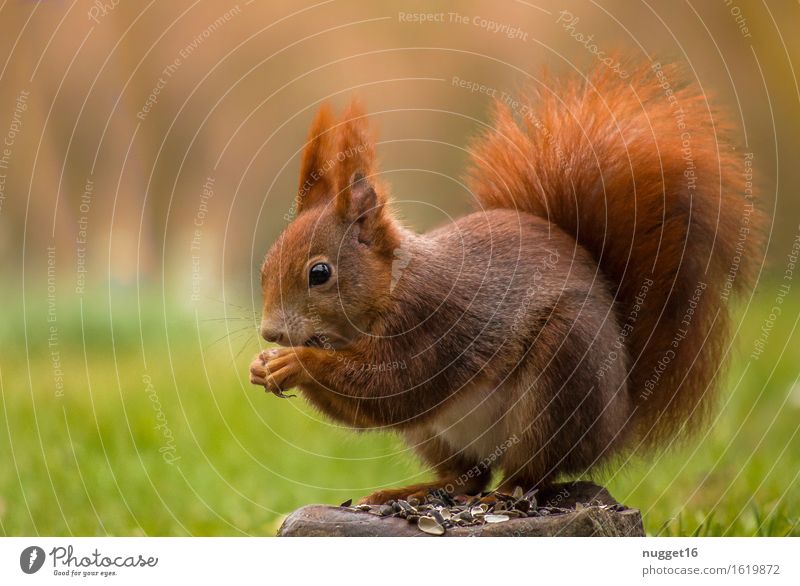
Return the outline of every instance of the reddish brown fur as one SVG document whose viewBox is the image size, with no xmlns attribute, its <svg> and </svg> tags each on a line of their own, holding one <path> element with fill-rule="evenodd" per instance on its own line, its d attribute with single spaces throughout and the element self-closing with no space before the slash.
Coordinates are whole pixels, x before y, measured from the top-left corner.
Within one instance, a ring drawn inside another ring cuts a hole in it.
<svg viewBox="0 0 800 586">
<path fill-rule="evenodd" d="M 561 474 L 580 474 L 640 439 L 655 444 L 698 419 L 708 405 L 726 336 L 726 311 L 719 297 L 735 252 L 746 204 L 736 191 L 737 157 L 721 137 L 722 123 L 715 115 L 712 128 L 704 99 L 674 68 L 664 69 L 685 114 L 697 177 L 696 188 L 688 195 L 680 134 L 670 105 L 651 72 L 641 67 L 627 83 L 603 71 L 586 81 L 570 78 L 547 90 L 532 90 L 529 105 L 536 117 L 517 122 L 507 107 L 497 104 L 493 126 L 472 147 L 471 187 L 483 210 L 425 235 L 414 234 L 399 225 L 388 210 L 386 189 L 376 180 L 374 145 L 361 108 L 354 103 L 337 126 L 326 108 L 316 118 L 302 166 L 299 214 L 269 252 L 263 266 L 264 336 L 288 347 L 262 352 L 251 365 L 251 381 L 275 392 L 297 386 L 314 405 L 334 419 L 357 428 L 391 428 L 401 433 L 438 474 L 436 483 L 374 493 L 366 500 L 376 502 L 441 485 L 455 492 L 477 492 L 485 486 L 493 469 L 504 472 L 504 488 L 542 484 Z M 745 290 L 757 241 L 748 239 L 733 289 Z M 322 260 L 333 265 L 333 278 L 322 286 L 308 287 L 308 267 Z M 706 284 L 684 338 L 672 345 L 699 281 Z M 666 351 L 672 358 L 649 396 L 641 393 Z M 630 321 L 643 281 L 653 281 L 632 325 Z"/>
<path fill-rule="evenodd" d="M 329 105 L 325 103 L 318 112 L 310 128 L 308 139 L 301 163 L 300 184 L 298 189 L 297 204 L 298 213 L 328 199 L 335 186 L 329 174 L 316 175 L 317 171 L 325 166 L 325 156 L 332 150 L 331 146 L 335 140 L 335 133 L 331 128 L 334 121 L 333 114 Z"/>
<path fill-rule="evenodd" d="M 516 208 L 548 218 L 590 251 L 616 287 L 617 314 L 622 321 L 630 314 L 644 278 L 654 280 L 626 346 L 633 361 L 628 382 L 636 402 L 640 437 L 658 445 L 685 425 L 696 428 L 713 402 L 714 381 L 728 337 L 728 313 L 720 301 L 724 280 L 734 260 L 741 225 L 749 231 L 734 284 L 734 292 L 746 291 L 752 285 L 759 248 L 761 216 L 744 197 L 744 155 L 734 150 L 729 120 L 712 106 L 684 72 L 674 65 L 661 69 L 674 91 L 677 106 L 672 106 L 650 67 L 633 65 L 630 82 L 622 82 L 611 69 L 599 70 L 584 83 L 568 80 L 533 89 L 525 101 L 541 122 L 538 130 L 529 118 L 523 126 L 516 123 L 507 107 L 497 103 L 494 128 L 472 147 L 471 189 L 483 206 L 491 208 Z M 687 337 L 675 349 L 675 356 L 653 391 L 643 399 L 642 390 L 674 338 L 698 282 L 707 284 Z M 682 146 L 687 132 L 698 183 L 689 197 Z M 678 128 L 677 109 L 683 109 L 685 128 Z"/>
</svg>

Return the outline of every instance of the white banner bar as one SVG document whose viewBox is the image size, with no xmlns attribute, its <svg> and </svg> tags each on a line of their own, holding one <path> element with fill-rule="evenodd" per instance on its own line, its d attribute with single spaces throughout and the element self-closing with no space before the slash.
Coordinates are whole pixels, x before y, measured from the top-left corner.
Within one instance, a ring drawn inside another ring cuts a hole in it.
<svg viewBox="0 0 800 586">
<path fill-rule="evenodd" d="M 523 579 L 522 584 L 560 583 L 564 580 L 624 584 L 799 584 L 800 540 L 794 538 L 382 538 L 29 538 L 0 538 L 0 584 L 114 584 L 186 584 L 186 580 L 202 580 L 202 584 L 233 580 L 292 586 L 296 584 L 457 584 L 498 584 L 510 578 Z"/>
</svg>

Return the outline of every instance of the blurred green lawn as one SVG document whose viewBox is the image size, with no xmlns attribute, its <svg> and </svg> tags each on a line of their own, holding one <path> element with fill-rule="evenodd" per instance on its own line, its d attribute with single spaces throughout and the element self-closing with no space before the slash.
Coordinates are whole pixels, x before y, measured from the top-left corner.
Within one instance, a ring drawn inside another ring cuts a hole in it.
<svg viewBox="0 0 800 586">
<path fill-rule="evenodd" d="M 57 305 L 57 346 L 48 347 L 47 305 L 27 302 L 24 315 L 0 323 L 0 452 L 4 461 L 0 481 L 0 529 L 6 535 L 272 535 L 288 511 L 311 502 L 338 503 L 382 486 L 414 482 L 428 476 L 394 436 L 376 433 L 357 434 L 322 419 L 299 399 L 281 400 L 247 384 L 247 366 L 259 343 L 249 329 L 227 336 L 226 331 L 249 326 L 242 310 L 212 303 L 196 315 L 195 309 L 171 305 L 165 309 L 160 295 L 149 295 L 139 304 L 135 296 L 115 293 L 112 297 Z M 765 286 L 741 325 L 739 348 L 715 420 L 699 438 L 668 453 L 628 462 L 597 474 L 619 500 L 643 510 L 649 535 L 800 535 L 800 436 L 799 336 L 794 330 L 800 304 L 787 306 L 769 336 L 767 351 L 757 362 L 749 362 L 749 353 L 775 296 L 775 287 Z M 62 396 L 57 396 L 50 351 L 58 349 L 65 383 Z M 21 301 L 5 301 L 6 315 L 23 315 Z M 236 320 L 215 320 L 227 314 Z"/>
</svg>

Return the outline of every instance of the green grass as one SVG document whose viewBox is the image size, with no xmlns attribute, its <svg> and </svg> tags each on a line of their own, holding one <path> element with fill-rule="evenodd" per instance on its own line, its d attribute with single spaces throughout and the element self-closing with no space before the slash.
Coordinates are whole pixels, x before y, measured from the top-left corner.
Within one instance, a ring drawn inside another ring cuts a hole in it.
<svg viewBox="0 0 800 586">
<path fill-rule="evenodd" d="M 387 434 L 357 434 L 322 419 L 299 399 L 281 400 L 247 384 L 247 366 L 259 343 L 248 331 L 226 337 L 226 328 L 235 329 L 247 321 L 208 321 L 225 313 L 221 304 L 204 305 L 196 322 L 194 309 L 172 305 L 165 313 L 160 297 L 148 296 L 139 315 L 135 296 L 114 293 L 111 305 L 102 298 L 83 303 L 83 321 L 77 301 L 57 305 L 58 346 L 48 347 L 47 311 L 44 304 L 26 304 L 26 328 L 21 318 L 6 319 L 0 326 L 0 452 L 4 463 L 0 479 L 0 530 L 7 535 L 272 535 L 287 511 L 310 502 L 338 503 L 381 486 L 412 482 L 429 477 L 397 439 Z M 764 287 L 761 304 L 743 319 L 740 347 L 714 421 L 698 439 L 660 455 L 628 461 L 599 478 L 619 500 L 642 509 L 649 535 L 800 535 L 800 433 L 800 388 L 796 381 L 800 359 L 800 337 L 793 331 L 799 307 L 786 307 L 770 334 L 767 352 L 755 363 L 747 358 L 774 296 L 774 288 Z M 55 391 L 50 351 L 59 349 L 65 383 L 62 396 Z M 7 314 L 22 316 L 21 302 L 11 299 L 4 303 Z M 165 422 L 171 437 L 155 428 Z M 160 450 L 177 459 L 169 464 Z"/>
</svg>

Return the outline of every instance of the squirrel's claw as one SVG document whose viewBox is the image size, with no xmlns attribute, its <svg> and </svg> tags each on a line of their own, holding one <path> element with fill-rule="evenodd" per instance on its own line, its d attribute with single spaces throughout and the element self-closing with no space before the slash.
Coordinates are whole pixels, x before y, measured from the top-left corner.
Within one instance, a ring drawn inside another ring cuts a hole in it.
<svg viewBox="0 0 800 586">
<path fill-rule="evenodd" d="M 277 388 L 271 389 L 271 391 L 274 395 L 280 398 L 287 399 L 291 398 L 295 398 L 297 396 L 294 394 L 286 394 L 281 390 Z M 270 391 L 268 387 L 265 387 L 265 391 Z"/>
</svg>

